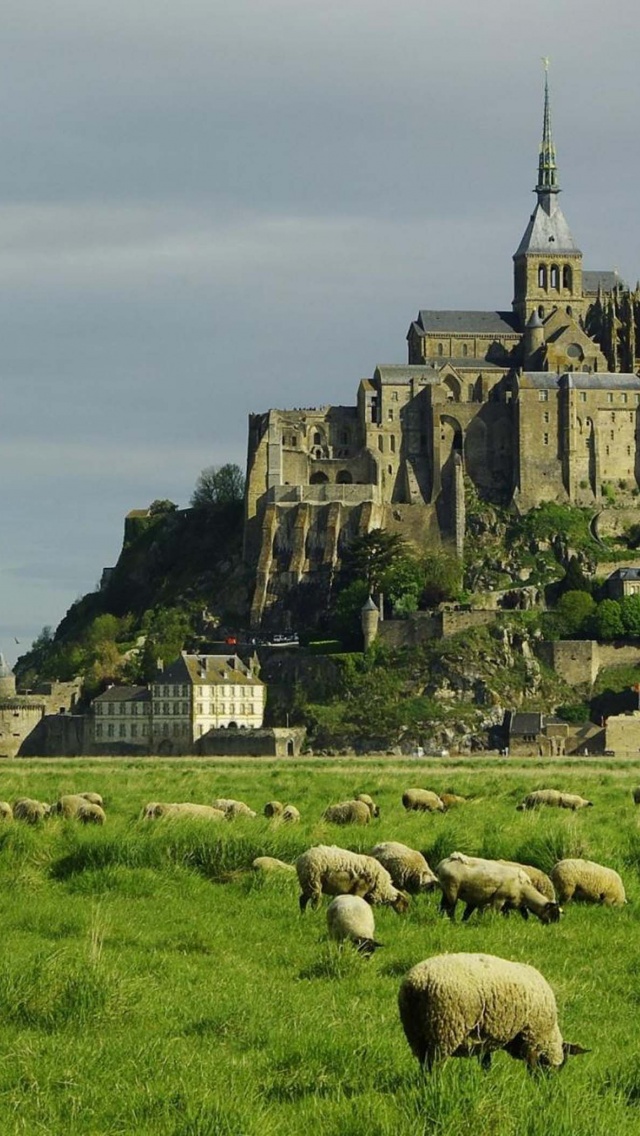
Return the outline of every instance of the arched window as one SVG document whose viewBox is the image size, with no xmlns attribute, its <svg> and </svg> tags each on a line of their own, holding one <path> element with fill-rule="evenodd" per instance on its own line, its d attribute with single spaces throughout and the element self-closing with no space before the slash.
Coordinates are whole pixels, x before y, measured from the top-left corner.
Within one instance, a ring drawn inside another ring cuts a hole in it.
<svg viewBox="0 0 640 1136">
<path fill-rule="evenodd" d="M 570 290 L 572 289 L 572 271 L 570 265 L 565 265 L 563 268 L 562 278 L 563 288 Z"/>
<path fill-rule="evenodd" d="M 328 478 L 327 474 L 321 471 L 317 471 L 312 474 L 310 478 L 310 484 L 315 485 L 328 483 Z"/>
<path fill-rule="evenodd" d="M 573 311 L 571 305 L 567 305 L 566 310 L 566 314 L 567 314 L 571 316 L 573 313 Z"/>
<path fill-rule="evenodd" d="M 382 434 L 381 433 L 378 437 L 378 448 L 380 452 L 384 452 L 384 438 Z"/>
<path fill-rule="evenodd" d="M 322 435 L 318 432 L 314 432 L 314 445 L 319 446 L 323 445 L 323 440 Z"/>
<path fill-rule="evenodd" d="M 347 470 L 340 470 L 336 477 L 336 482 L 339 484 L 351 484 L 353 480 L 351 473 Z"/>
<path fill-rule="evenodd" d="M 538 287 L 547 290 L 547 269 L 546 265 L 542 264 L 538 268 Z"/>
<path fill-rule="evenodd" d="M 552 289 L 559 290 L 559 269 L 557 265 L 552 265 L 550 269 L 550 286 Z"/>
</svg>

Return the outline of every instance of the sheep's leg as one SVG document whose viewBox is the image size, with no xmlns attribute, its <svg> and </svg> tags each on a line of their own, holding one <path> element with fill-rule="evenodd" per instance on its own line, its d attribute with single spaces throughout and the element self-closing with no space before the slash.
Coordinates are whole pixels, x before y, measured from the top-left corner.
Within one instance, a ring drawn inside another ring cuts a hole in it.
<svg viewBox="0 0 640 1136">
<path fill-rule="evenodd" d="M 462 922 L 467 922 L 472 914 L 476 910 L 477 904 L 467 903 L 465 910 L 462 917 Z"/>
<path fill-rule="evenodd" d="M 529 910 L 525 907 L 521 907 L 517 910 L 519 910 L 521 916 L 525 921 L 528 920 L 529 916 Z"/>
<path fill-rule="evenodd" d="M 447 914 L 452 921 L 455 919 L 455 912 L 457 900 L 455 899 L 449 901 L 443 892 L 440 904 L 440 910 L 441 914 Z"/>
<path fill-rule="evenodd" d="M 480 1064 L 483 1071 L 489 1071 L 491 1067 L 492 1061 L 492 1052 L 489 1050 L 484 1050 L 478 1055 Z"/>
<path fill-rule="evenodd" d="M 305 912 L 310 897 L 304 893 L 299 896 L 299 904 L 301 913 Z"/>
</svg>

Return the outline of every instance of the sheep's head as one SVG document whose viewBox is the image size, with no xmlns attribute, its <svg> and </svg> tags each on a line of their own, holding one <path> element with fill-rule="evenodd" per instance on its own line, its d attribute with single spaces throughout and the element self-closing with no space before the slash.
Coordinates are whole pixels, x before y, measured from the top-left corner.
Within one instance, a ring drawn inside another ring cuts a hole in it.
<svg viewBox="0 0 640 1136">
<path fill-rule="evenodd" d="M 395 899 L 392 901 L 391 905 L 397 914 L 403 914 L 407 911 L 410 904 L 410 898 L 405 892 L 397 891 Z"/>
<path fill-rule="evenodd" d="M 563 912 L 563 910 L 557 902 L 549 901 L 542 909 L 539 915 L 540 920 L 545 924 L 554 923 L 558 923 Z"/>
<path fill-rule="evenodd" d="M 568 1056 L 575 1055 L 582 1055 L 590 1052 L 590 1050 L 581 1046 L 581 1045 L 575 1043 L 563 1042 L 562 1048 L 563 1052 L 563 1059 L 561 1067 L 562 1068 L 566 1062 Z"/>
</svg>

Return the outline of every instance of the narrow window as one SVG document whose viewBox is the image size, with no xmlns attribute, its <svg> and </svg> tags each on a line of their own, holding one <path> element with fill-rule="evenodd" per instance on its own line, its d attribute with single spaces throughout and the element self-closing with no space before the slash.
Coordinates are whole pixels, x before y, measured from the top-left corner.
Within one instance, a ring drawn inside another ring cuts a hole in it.
<svg viewBox="0 0 640 1136">
<path fill-rule="evenodd" d="M 393 408 L 389 407 L 388 410 L 387 415 L 388 421 L 393 421 L 394 419 L 394 412 Z"/>
<path fill-rule="evenodd" d="M 571 269 L 569 265 L 565 265 L 563 268 L 563 288 L 571 290 L 572 286 L 572 273 Z M 571 314 L 570 310 L 568 308 L 568 314 Z"/>
<path fill-rule="evenodd" d="M 550 415 L 548 411 L 545 411 L 543 415 L 543 420 L 545 423 L 549 423 L 550 419 Z"/>
<path fill-rule="evenodd" d="M 383 435 L 379 435 L 378 438 L 378 447 L 380 452 L 384 452 L 384 439 Z"/>
<path fill-rule="evenodd" d="M 557 265 L 552 265 L 550 271 L 550 286 L 552 289 L 559 290 L 559 270 Z"/>
<path fill-rule="evenodd" d="M 462 349 L 462 353 L 463 357 L 467 357 L 468 355 L 468 348 L 467 344 L 463 344 Z"/>
<path fill-rule="evenodd" d="M 395 453 L 396 449 L 396 440 L 395 436 L 392 435 L 390 438 L 390 449 L 392 453 Z"/>
<path fill-rule="evenodd" d="M 544 389 L 539 391 L 539 401 L 543 402 L 547 402 L 548 400 L 548 390 Z"/>
<path fill-rule="evenodd" d="M 627 394 L 625 393 L 624 392 L 621 396 L 621 402 L 624 404 L 628 403 L 627 402 Z"/>
<path fill-rule="evenodd" d="M 585 391 L 581 391 L 583 392 L 580 392 L 580 400 L 585 403 L 587 399 L 587 395 Z"/>
<path fill-rule="evenodd" d="M 392 465 L 388 465 L 388 471 L 389 475 L 392 475 L 393 473 L 393 467 Z"/>
<path fill-rule="evenodd" d="M 543 437 L 543 444 L 548 446 L 549 442 L 549 434 L 544 432 Z"/>
<path fill-rule="evenodd" d="M 609 403 L 613 403 L 613 395 L 610 391 L 607 395 L 607 402 Z"/>
<path fill-rule="evenodd" d="M 443 356 L 444 352 L 444 348 L 442 343 L 439 343 L 437 347 L 437 352 L 438 356 Z"/>
</svg>

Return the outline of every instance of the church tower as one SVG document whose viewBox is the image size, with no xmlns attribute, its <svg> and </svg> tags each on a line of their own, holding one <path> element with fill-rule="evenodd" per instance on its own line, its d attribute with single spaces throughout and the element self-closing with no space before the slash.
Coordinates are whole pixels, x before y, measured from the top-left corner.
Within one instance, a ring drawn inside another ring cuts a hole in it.
<svg viewBox="0 0 640 1136">
<path fill-rule="evenodd" d="M 534 311 L 543 321 L 555 310 L 561 308 L 578 319 L 583 313 L 582 253 L 576 245 L 558 203 L 559 188 L 555 148 L 552 138 L 548 79 L 548 60 L 545 60 L 544 110 L 542 139 L 539 155 L 537 184 L 535 188 L 537 203 L 514 257 L 514 291 L 513 310 L 523 331 Z"/>
</svg>

